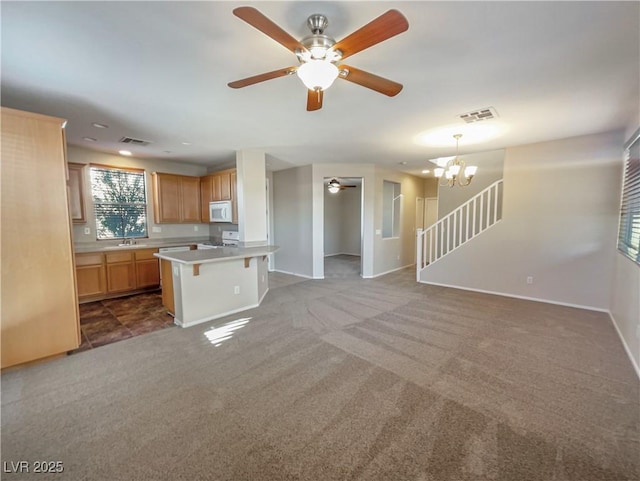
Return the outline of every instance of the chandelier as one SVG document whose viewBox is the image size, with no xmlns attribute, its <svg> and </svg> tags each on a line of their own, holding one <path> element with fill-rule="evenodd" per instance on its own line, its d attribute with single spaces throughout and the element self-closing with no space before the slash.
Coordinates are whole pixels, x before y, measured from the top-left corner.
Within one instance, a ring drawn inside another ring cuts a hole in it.
<svg viewBox="0 0 640 481">
<path fill-rule="evenodd" d="M 434 169 L 434 174 L 436 178 L 441 179 L 444 177 L 444 182 L 440 182 L 439 185 L 452 187 L 457 184 L 459 186 L 464 187 L 469 185 L 477 170 L 477 166 L 466 166 L 465 161 L 460 159 L 458 155 L 459 141 L 463 134 L 456 134 L 452 136 L 456 139 L 456 154 L 454 158 L 448 161 L 445 165 Z"/>
</svg>

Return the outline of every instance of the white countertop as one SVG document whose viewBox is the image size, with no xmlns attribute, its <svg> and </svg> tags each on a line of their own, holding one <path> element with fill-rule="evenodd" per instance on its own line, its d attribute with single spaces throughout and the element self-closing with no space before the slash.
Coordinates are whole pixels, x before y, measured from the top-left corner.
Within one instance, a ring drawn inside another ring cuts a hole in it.
<svg viewBox="0 0 640 481">
<path fill-rule="evenodd" d="M 247 247 L 221 247 L 210 249 L 202 249 L 187 251 L 159 253 L 154 254 L 154 256 L 173 262 L 188 265 L 208 263 L 263 256 L 272 254 L 278 250 L 280 246 L 266 245 L 267 246 Z"/>
<path fill-rule="evenodd" d="M 210 240 L 209 237 L 203 237 L 199 238 L 189 238 L 145 239 L 137 239 L 136 244 L 124 246 L 117 246 L 123 241 L 106 241 L 79 243 L 74 244 L 74 253 L 80 253 L 103 252 L 109 252 L 121 250 L 170 247 L 196 245 Z"/>
</svg>

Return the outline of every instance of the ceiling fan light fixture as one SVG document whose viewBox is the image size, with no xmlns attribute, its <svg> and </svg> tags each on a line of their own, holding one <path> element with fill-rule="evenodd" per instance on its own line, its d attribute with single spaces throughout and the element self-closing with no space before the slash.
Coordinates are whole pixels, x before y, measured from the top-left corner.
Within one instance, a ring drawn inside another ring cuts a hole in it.
<svg viewBox="0 0 640 481">
<path fill-rule="evenodd" d="M 329 184 L 328 191 L 333 194 L 340 192 L 340 188 L 336 186 L 330 185 Z"/>
<path fill-rule="evenodd" d="M 298 76 L 304 84 L 309 90 L 325 90 L 331 86 L 334 81 L 338 76 L 339 72 L 337 66 L 330 62 L 323 60 L 316 60 L 312 59 L 299 66 L 296 72 Z"/>
</svg>

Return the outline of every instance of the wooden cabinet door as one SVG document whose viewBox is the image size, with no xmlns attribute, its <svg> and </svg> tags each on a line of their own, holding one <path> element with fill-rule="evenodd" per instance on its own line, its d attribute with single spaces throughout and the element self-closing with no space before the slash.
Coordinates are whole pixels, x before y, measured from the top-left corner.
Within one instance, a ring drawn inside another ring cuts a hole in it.
<svg viewBox="0 0 640 481">
<path fill-rule="evenodd" d="M 181 184 L 181 222 L 188 223 L 200 223 L 201 219 L 200 208 L 200 179 L 197 177 L 189 177 L 183 176 L 180 178 Z"/>
<path fill-rule="evenodd" d="M 230 178 L 231 172 L 227 171 L 228 172 L 223 172 L 218 175 L 219 181 L 219 200 L 231 200 L 231 182 Z"/>
<path fill-rule="evenodd" d="M 221 197 L 221 179 L 219 175 L 216 174 L 211 176 L 212 182 L 212 201 L 218 201 L 222 200 Z"/>
<path fill-rule="evenodd" d="M 212 176 L 206 176 L 200 178 L 200 188 L 201 210 L 201 222 L 208 223 L 210 222 L 209 211 L 209 204 L 212 200 Z"/>
<path fill-rule="evenodd" d="M 85 215 L 84 192 L 84 164 L 67 163 L 69 180 L 68 179 L 69 190 L 69 201 L 71 213 L 71 218 L 74 223 L 85 223 L 86 221 Z"/>
<path fill-rule="evenodd" d="M 150 259 L 144 260 L 136 261 L 136 287 L 139 288 L 159 286 L 160 284 L 160 278 L 159 259 Z"/>
<path fill-rule="evenodd" d="M 107 290 L 109 293 L 123 291 L 131 290 L 135 289 L 135 266 L 134 262 L 121 263 L 107 264 Z"/>
<path fill-rule="evenodd" d="M 169 174 L 153 173 L 154 218 L 156 223 L 181 223 L 181 183 L 180 176 Z"/>
<path fill-rule="evenodd" d="M 1 107 L 1 139 L 2 151 L 1 168 L 2 218 L 1 282 L 2 287 L 1 368 L 63 353 L 79 346 L 79 322 L 66 171 L 65 147 L 63 129 L 65 120 Z"/>
<path fill-rule="evenodd" d="M 172 263 L 164 259 L 161 259 L 162 281 L 162 301 L 165 308 L 173 315 L 175 315 L 175 305 L 173 284 L 172 269 Z"/>
<path fill-rule="evenodd" d="M 92 265 L 88 266 L 77 266 L 76 269 L 77 287 L 79 300 L 95 296 L 100 296 L 106 293 L 106 271 L 104 265 Z"/>
</svg>

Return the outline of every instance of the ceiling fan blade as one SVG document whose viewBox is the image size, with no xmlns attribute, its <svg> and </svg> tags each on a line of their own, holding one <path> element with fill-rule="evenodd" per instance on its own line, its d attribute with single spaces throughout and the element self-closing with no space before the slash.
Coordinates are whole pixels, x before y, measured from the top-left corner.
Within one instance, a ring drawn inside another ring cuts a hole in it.
<svg viewBox="0 0 640 481">
<path fill-rule="evenodd" d="M 312 90 L 308 89 L 307 106 L 307 111 L 312 111 L 321 109 L 323 100 L 323 90 Z"/>
<path fill-rule="evenodd" d="M 346 71 L 346 75 L 342 74 L 338 77 L 349 81 L 355 83 L 391 97 L 397 95 L 402 89 L 404 85 L 373 74 L 347 65 L 340 65 L 339 68 L 341 72 Z"/>
<path fill-rule="evenodd" d="M 228 83 L 228 86 L 232 88 L 240 88 L 244 87 L 268 80 L 277 78 L 289 75 L 295 72 L 296 67 L 289 67 L 277 70 L 261 74 L 243 79 Z"/>
<path fill-rule="evenodd" d="M 405 17 L 398 10 L 390 10 L 359 29 L 337 43 L 333 46 L 332 50 L 340 50 L 342 53 L 342 60 L 367 48 L 384 41 L 394 36 L 407 30 L 409 26 Z"/>
<path fill-rule="evenodd" d="M 298 50 L 305 51 L 307 50 L 301 43 L 253 7 L 243 6 L 245 7 L 239 7 L 233 10 L 234 15 L 238 17 L 262 32 L 294 53 Z"/>
</svg>

